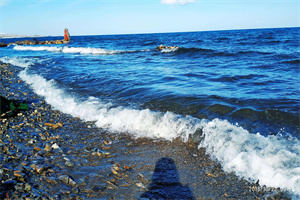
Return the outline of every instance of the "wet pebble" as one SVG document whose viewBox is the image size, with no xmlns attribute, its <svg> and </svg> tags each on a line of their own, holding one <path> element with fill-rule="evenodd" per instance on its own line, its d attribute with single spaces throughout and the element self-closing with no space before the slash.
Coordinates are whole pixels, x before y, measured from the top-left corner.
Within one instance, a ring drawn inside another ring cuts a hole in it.
<svg viewBox="0 0 300 200">
<path fill-rule="evenodd" d="M 93 191 L 98 192 L 103 192 L 106 188 L 106 186 L 93 186 L 92 189 Z"/>
<path fill-rule="evenodd" d="M 64 184 L 69 185 L 73 187 L 77 184 L 72 178 L 67 175 L 62 175 L 58 177 Z"/>
<path fill-rule="evenodd" d="M 42 173 L 44 169 L 44 166 L 42 165 L 35 165 L 35 171 L 38 173 Z"/>
<path fill-rule="evenodd" d="M 66 160 L 65 165 L 69 167 L 73 167 L 75 164 L 73 162 L 67 161 Z"/>
</svg>

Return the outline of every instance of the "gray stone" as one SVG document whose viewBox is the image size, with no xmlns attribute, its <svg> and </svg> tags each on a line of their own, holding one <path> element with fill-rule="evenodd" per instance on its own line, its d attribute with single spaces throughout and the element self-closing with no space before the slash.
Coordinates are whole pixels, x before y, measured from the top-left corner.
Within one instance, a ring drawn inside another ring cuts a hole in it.
<svg viewBox="0 0 300 200">
<path fill-rule="evenodd" d="M 65 165 L 69 167 L 73 167 L 75 164 L 69 161 L 67 161 L 66 160 Z"/>
<path fill-rule="evenodd" d="M 73 187 L 77 184 L 74 180 L 67 175 L 62 175 L 60 176 L 59 177 L 59 178 L 64 184 L 69 185 Z"/>
</svg>

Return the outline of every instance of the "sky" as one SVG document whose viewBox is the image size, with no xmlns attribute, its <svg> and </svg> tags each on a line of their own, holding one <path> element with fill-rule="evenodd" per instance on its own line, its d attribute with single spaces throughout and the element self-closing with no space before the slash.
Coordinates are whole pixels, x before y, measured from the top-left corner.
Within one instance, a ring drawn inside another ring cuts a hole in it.
<svg viewBox="0 0 300 200">
<path fill-rule="evenodd" d="M 149 33 L 201 31 L 263 28 L 300 27 L 300 0 L 0 0 L 0 33 L 30 35 L 47 35 L 56 36 L 63 35 L 64 28 L 68 28 L 71 35 L 97 35 L 120 34 Z"/>
</svg>

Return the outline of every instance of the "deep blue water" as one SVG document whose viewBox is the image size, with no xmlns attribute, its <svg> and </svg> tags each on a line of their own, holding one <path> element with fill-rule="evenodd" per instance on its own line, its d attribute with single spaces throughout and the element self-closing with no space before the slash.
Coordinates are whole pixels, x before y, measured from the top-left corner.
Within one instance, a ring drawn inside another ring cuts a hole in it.
<svg viewBox="0 0 300 200">
<path fill-rule="evenodd" d="M 233 123 L 237 122 L 253 132 L 259 132 L 264 135 L 282 133 L 282 129 L 287 133 L 299 138 L 300 69 L 299 28 L 290 29 L 269 29 L 183 33 L 124 35 L 94 36 L 74 36 L 71 43 L 63 45 L 35 46 L 21 46 L 21 51 L 11 46 L 9 52 L 1 52 L 2 56 L 17 56 L 41 59 L 42 63 L 32 66 L 29 73 L 37 73 L 48 80 L 53 79 L 63 88 L 69 92 L 74 93 L 80 98 L 96 97 L 106 101 L 113 101 L 118 105 L 139 107 L 164 112 L 169 111 L 179 114 L 211 119 L 216 118 L 227 119 Z M 156 47 L 161 44 L 180 47 L 175 51 L 165 52 L 155 51 Z M 58 38 L 37 38 L 41 40 L 52 40 Z"/>
<path fill-rule="evenodd" d="M 221 162 L 226 169 L 227 163 L 226 156 L 215 150 L 209 150 L 208 142 L 218 144 L 217 138 L 223 137 L 236 138 L 242 137 L 244 130 L 248 141 L 265 140 L 258 149 L 269 143 L 274 143 L 274 149 L 278 148 L 275 154 L 291 145 L 291 149 L 286 150 L 299 156 L 300 125 L 299 121 L 300 103 L 300 28 L 284 28 L 282 29 L 265 29 L 178 33 L 92 36 L 73 36 L 70 43 L 61 45 L 10 46 L 6 48 L 1 48 L 1 61 L 25 67 L 19 76 L 34 88 L 38 94 L 45 97 L 46 101 L 58 109 L 86 120 L 96 121 L 98 126 L 114 132 L 123 131 L 139 137 L 155 137 L 169 139 L 177 137 L 187 138 L 202 129 L 204 138 L 217 134 L 209 141 L 203 141 L 201 145 L 207 148 L 207 152 Z M 231 144 L 239 146 L 237 152 L 250 151 L 245 149 L 245 140 L 241 138 L 238 145 L 231 140 Z M 178 45 L 178 49 L 156 51 L 156 47 L 162 44 L 170 46 Z M 296 178 L 294 191 L 299 192 L 300 178 L 299 172 L 294 172 Z M 299 159 L 293 157 L 289 170 L 299 167 Z M 62 39 L 62 37 L 44 37 L 37 40 L 47 40 Z M 260 157 L 267 158 L 271 154 L 264 152 Z M 17 41 L 15 39 L 2 39 L 3 42 Z M 246 175 L 234 168 L 238 174 L 245 177 Z M 236 134 L 231 137 L 232 129 Z M 253 147 L 251 151 L 258 151 Z M 228 142 L 229 138 L 221 144 Z"/>
</svg>

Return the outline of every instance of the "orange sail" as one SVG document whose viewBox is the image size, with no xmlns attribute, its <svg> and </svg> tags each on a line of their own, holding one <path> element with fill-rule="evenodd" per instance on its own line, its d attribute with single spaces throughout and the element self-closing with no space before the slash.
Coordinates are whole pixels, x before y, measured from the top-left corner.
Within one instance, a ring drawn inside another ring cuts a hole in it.
<svg viewBox="0 0 300 200">
<path fill-rule="evenodd" d="M 70 36 L 69 32 L 67 28 L 65 28 L 64 33 L 64 40 L 66 41 L 70 41 Z"/>
</svg>

